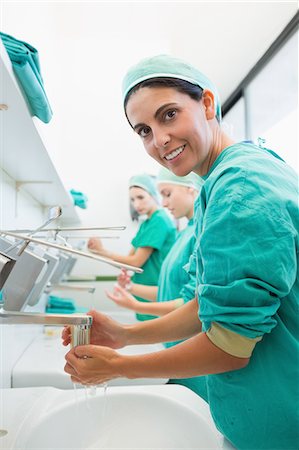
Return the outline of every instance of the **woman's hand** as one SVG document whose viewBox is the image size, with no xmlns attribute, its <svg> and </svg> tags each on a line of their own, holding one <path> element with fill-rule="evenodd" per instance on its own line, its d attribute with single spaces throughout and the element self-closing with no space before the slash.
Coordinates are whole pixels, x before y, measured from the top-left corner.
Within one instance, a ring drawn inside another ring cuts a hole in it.
<svg viewBox="0 0 299 450">
<path fill-rule="evenodd" d="M 129 287 L 131 283 L 131 277 L 126 269 L 121 269 L 121 273 L 120 274 L 117 278 L 117 281 L 120 287 L 127 289 Z"/>
<path fill-rule="evenodd" d="M 88 242 L 87 246 L 90 251 L 97 253 L 101 255 L 104 255 L 105 253 L 106 252 L 100 239 L 92 237 L 92 238 L 89 239 Z"/>
<path fill-rule="evenodd" d="M 109 298 L 113 301 L 118 305 L 125 308 L 132 310 L 135 310 L 136 306 L 138 306 L 139 302 L 129 293 L 122 287 L 118 285 L 115 285 L 112 293 L 105 291 L 106 294 L 108 298 Z"/>
<path fill-rule="evenodd" d="M 122 356 L 110 348 L 93 345 L 84 345 L 82 346 L 78 346 L 70 350 L 65 356 L 66 362 L 64 369 L 67 374 L 71 375 L 72 382 L 90 385 L 100 384 L 121 376 L 117 367 L 117 363 Z"/>
<path fill-rule="evenodd" d="M 99 345 L 117 349 L 126 346 L 126 341 L 125 330 L 123 326 L 109 317 L 99 312 L 92 310 L 86 314 L 92 316 L 93 320 L 91 328 L 90 343 L 95 345 Z M 71 343 L 71 328 L 72 327 L 68 326 L 63 329 L 62 333 L 63 345 L 66 346 Z"/>
</svg>

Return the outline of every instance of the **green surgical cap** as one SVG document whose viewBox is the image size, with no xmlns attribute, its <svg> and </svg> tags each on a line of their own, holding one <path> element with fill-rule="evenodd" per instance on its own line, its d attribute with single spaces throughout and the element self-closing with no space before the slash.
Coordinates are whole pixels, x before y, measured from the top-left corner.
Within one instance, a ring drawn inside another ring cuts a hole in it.
<svg viewBox="0 0 299 450">
<path fill-rule="evenodd" d="M 129 188 L 134 187 L 139 187 L 145 190 L 146 191 L 158 202 L 159 196 L 154 179 L 153 177 L 145 173 L 137 175 L 131 177 L 129 181 Z"/>
<path fill-rule="evenodd" d="M 157 178 L 157 184 L 163 183 L 179 185 L 188 187 L 192 187 L 198 191 L 200 191 L 201 187 L 203 183 L 203 179 L 194 173 L 191 172 L 191 173 L 186 176 L 181 177 L 176 175 L 170 171 L 163 167 L 162 167 L 159 172 Z"/>
<path fill-rule="evenodd" d="M 162 78 L 167 77 L 179 79 L 187 81 L 204 89 L 208 89 L 213 92 L 215 99 L 216 116 L 221 120 L 221 105 L 217 89 L 209 79 L 197 69 L 188 63 L 184 61 L 166 54 L 156 56 L 143 59 L 136 65 L 131 67 L 128 71 L 123 80 L 122 89 L 124 103 L 129 91 L 140 83 L 148 79 L 160 77 Z"/>
</svg>

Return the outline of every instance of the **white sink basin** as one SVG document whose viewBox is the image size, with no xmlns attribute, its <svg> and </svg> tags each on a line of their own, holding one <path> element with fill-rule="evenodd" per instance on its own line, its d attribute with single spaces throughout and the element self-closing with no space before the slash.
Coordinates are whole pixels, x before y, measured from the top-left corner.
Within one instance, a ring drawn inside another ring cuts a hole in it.
<svg viewBox="0 0 299 450">
<path fill-rule="evenodd" d="M 129 450 L 156 449 L 184 449 L 189 450 L 230 448 L 216 429 L 211 419 L 207 404 L 198 396 L 183 386 L 167 385 L 161 386 L 133 386 L 108 388 L 106 395 L 103 388 L 98 388 L 95 396 L 87 395 L 85 389 L 75 391 L 64 391 L 53 388 L 7 389 L 2 391 L 2 405 L 6 410 L 1 423 L 1 429 L 7 431 L 6 436 L 0 438 L 0 448 L 20 450 L 65 449 L 125 449 Z"/>
</svg>

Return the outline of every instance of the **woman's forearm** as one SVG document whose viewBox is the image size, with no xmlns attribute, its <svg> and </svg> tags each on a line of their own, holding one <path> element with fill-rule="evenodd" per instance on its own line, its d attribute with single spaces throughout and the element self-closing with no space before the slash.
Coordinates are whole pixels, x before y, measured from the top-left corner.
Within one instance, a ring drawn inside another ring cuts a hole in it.
<svg viewBox="0 0 299 450">
<path fill-rule="evenodd" d="M 134 266 L 139 266 L 138 263 L 139 262 L 135 255 L 123 255 L 106 250 L 104 254 L 101 254 L 104 256 L 120 263 L 126 264 Z"/>
<path fill-rule="evenodd" d="M 132 283 L 130 287 L 129 288 L 129 292 L 134 295 L 143 298 L 152 302 L 155 302 L 157 299 L 158 286 L 141 285 L 141 284 Z"/>
<path fill-rule="evenodd" d="M 143 355 L 129 356 L 119 355 L 116 362 L 117 369 L 121 376 L 132 379 L 137 378 L 149 377 L 154 378 L 182 378 L 221 373 L 240 369 L 246 366 L 249 362 L 249 358 L 241 358 L 233 356 L 225 352 L 214 345 L 204 333 L 200 333 L 184 342 L 168 349 L 153 353 Z"/>
<path fill-rule="evenodd" d="M 111 252 L 105 249 L 105 253 L 103 255 L 121 263 L 122 263 L 138 267 L 142 267 L 149 258 L 153 252 L 153 248 L 149 247 L 140 247 L 135 250 L 132 248 L 128 255 L 122 255 L 117 253 Z"/>
<path fill-rule="evenodd" d="M 169 313 L 173 311 L 184 304 L 182 299 L 175 299 L 177 300 L 172 300 L 164 302 L 151 302 L 151 303 L 136 301 L 134 308 L 134 311 L 138 313 L 147 314 L 151 314 L 157 316 L 162 316 Z"/>
<path fill-rule="evenodd" d="M 199 334 L 173 347 L 161 351 L 148 354 L 142 354 L 131 356 L 124 355 L 106 346 L 90 345 L 77 346 L 70 350 L 66 356 L 66 362 L 65 371 L 71 375 L 74 382 L 79 382 L 85 384 L 99 384 L 112 379 L 122 377 L 131 379 L 140 378 L 185 378 L 210 374 L 215 374 L 237 370 L 244 368 L 249 363 L 249 358 L 242 358 L 230 355 L 213 344 L 205 333 L 200 332 Z"/>
<path fill-rule="evenodd" d="M 168 342 L 188 338 L 201 332 L 201 323 L 198 317 L 198 305 L 196 299 L 194 299 L 172 312 L 159 318 L 131 325 L 125 325 L 124 329 L 126 346 L 127 345 L 150 343 Z"/>
</svg>

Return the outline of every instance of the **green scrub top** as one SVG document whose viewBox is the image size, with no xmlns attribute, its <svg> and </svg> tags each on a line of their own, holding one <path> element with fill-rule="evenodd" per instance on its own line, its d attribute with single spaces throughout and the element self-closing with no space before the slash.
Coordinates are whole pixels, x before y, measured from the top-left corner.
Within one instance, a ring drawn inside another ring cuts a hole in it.
<svg viewBox="0 0 299 450">
<path fill-rule="evenodd" d="M 289 449 L 299 449 L 299 385 L 298 306 L 299 292 L 298 269 L 298 231 L 299 227 L 298 206 L 298 178 L 294 171 L 274 153 L 251 144 L 239 143 L 226 148 L 216 160 L 207 175 L 199 197 L 196 202 L 195 227 L 197 240 L 194 260 L 197 266 L 198 296 L 203 331 L 208 333 L 214 323 L 236 334 L 237 339 L 241 336 L 247 338 L 261 338 L 254 348 L 249 364 L 240 370 L 206 376 L 210 409 L 217 428 L 239 449 Z"/>
<path fill-rule="evenodd" d="M 154 250 L 148 259 L 142 267 L 144 272 L 140 274 L 136 273 L 132 276 L 132 281 L 137 284 L 156 286 L 158 282 L 160 271 L 163 261 L 171 248 L 175 241 L 177 232 L 174 223 L 163 209 L 157 209 L 151 216 L 142 223 L 136 235 L 131 243 L 135 249 L 142 247 L 152 247 Z M 157 318 L 155 316 L 144 314 L 136 314 L 137 319 L 142 321 Z M 140 301 L 147 302 L 147 300 L 137 296 L 134 297 Z"/>
<path fill-rule="evenodd" d="M 196 277 L 190 277 L 186 270 L 183 269 L 188 262 L 194 248 L 195 243 L 194 224 L 193 217 L 184 229 L 179 232 L 176 240 L 164 261 L 161 268 L 158 285 L 157 301 L 161 302 L 178 298 L 182 298 L 186 302 L 194 298 L 195 293 Z"/>
<path fill-rule="evenodd" d="M 196 272 L 192 273 L 187 271 L 189 259 L 193 252 L 195 243 L 194 222 L 192 217 L 187 225 L 178 235 L 177 239 L 165 259 L 162 265 L 158 285 L 158 290 L 157 301 L 162 302 L 180 298 L 184 299 L 184 304 L 195 297 L 196 281 Z M 186 386 L 207 401 L 207 392 L 205 376 L 198 377 L 179 379 L 173 379 L 169 380 L 169 384 L 178 384 Z M 182 341 L 164 343 L 164 347 L 168 348 L 177 344 Z"/>
</svg>

